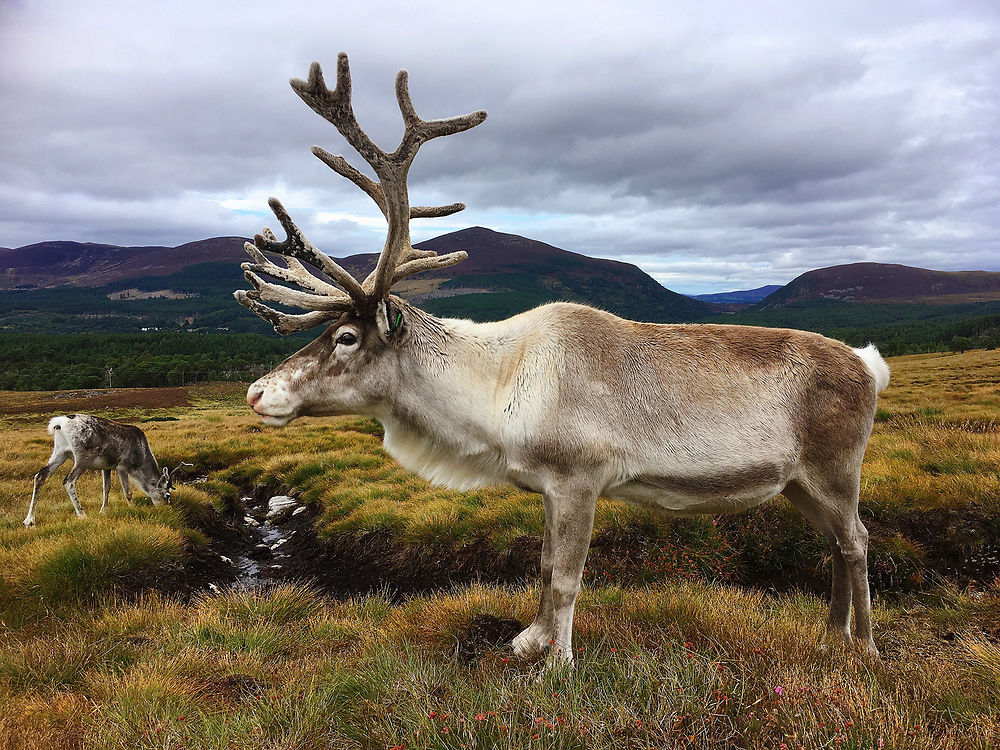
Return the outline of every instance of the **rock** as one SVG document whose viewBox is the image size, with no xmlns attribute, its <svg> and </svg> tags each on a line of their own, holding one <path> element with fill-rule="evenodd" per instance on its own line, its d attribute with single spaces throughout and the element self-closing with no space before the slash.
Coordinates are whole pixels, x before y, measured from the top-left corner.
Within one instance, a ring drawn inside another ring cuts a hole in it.
<svg viewBox="0 0 1000 750">
<path fill-rule="evenodd" d="M 292 508 L 298 505 L 298 501 L 294 498 L 289 496 L 273 496 L 268 503 L 268 511 L 265 517 L 270 520 L 276 518 Z"/>
<path fill-rule="evenodd" d="M 282 545 L 288 541 L 288 539 L 281 539 L 274 544 L 270 546 L 271 551 L 275 550 Z"/>
<path fill-rule="evenodd" d="M 256 519 L 251 516 L 244 516 L 244 522 L 248 525 L 255 527 L 259 527 L 260 523 Z"/>
<path fill-rule="evenodd" d="M 307 509 L 303 506 L 299 506 L 293 511 L 291 515 L 295 516 L 305 511 Z"/>
<path fill-rule="evenodd" d="M 208 584 L 208 589 L 212 591 L 214 593 L 219 593 L 220 589 L 219 588 L 216 584 L 212 583 Z"/>
<path fill-rule="evenodd" d="M 232 559 L 224 555 L 219 555 L 220 559 L 224 562 L 228 564 L 232 565 Z"/>
</svg>

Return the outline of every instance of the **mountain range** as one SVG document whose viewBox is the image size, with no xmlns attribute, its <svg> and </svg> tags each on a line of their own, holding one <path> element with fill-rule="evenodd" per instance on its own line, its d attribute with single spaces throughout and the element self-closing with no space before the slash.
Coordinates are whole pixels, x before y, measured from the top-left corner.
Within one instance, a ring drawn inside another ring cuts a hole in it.
<svg viewBox="0 0 1000 750">
<path fill-rule="evenodd" d="M 569 300 L 593 305 L 631 319 L 659 322 L 708 320 L 802 327 L 828 332 L 835 326 L 879 325 L 946 317 L 950 320 L 995 313 L 1000 304 L 1000 272 L 975 271 L 943 272 L 892 264 L 858 263 L 808 271 L 786 285 L 686 298 L 666 288 L 633 264 L 585 256 L 524 237 L 474 226 L 418 243 L 417 247 L 443 253 L 466 249 L 470 257 L 463 263 L 406 279 L 393 290 L 435 314 L 484 320 L 502 318 L 552 300 Z M 0 330 L 37 332 L 132 331 L 141 329 L 267 331 L 267 326 L 234 303 L 231 292 L 247 286 L 239 266 L 246 258 L 241 237 L 218 237 L 173 247 L 123 247 L 103 244 L 53 241 L 0 251 L 0 326 Z M 343 266 L 361 278 L 375 265 L 376 254 L 360 254 L 338 260 Z"/>
</svg>

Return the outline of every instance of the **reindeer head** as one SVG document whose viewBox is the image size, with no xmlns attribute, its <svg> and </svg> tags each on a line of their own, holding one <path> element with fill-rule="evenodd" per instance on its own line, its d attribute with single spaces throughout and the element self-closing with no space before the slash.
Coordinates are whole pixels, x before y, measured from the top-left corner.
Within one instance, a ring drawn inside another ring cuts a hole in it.
<svg viewBox="0 0 1000 750">
<path fill-rule="evenodd" d="M 332 322 L 322 335 L 248 388 L 247 403 L 269 424 L 282 425 L 299 416 L 371 412 L 391 392 L 398 374 L 397 346 L 414 309 L 388 291 L 403 278 L 422 271 L 450 266 L 468 257 L 464 250 L 443 255 L 411 247 L 409 219 L 446 216 L 465 208 L 463 203 L 432 207 L 410 207 L 406 183 L 409 168 L 421 144 L 433 138 L 458 133 L 480 124 L 487 117 L 484 111 L 444 120 L 424 121 L 418 117 L 410 99 L 406 70 L 397 73 L 396 96 L 406 129 L 397 150 L 389 154 L 377 147 L 359 126 L 352 109 L 350 72 L 347 56 L 342 52 L 338 57 L 336 88 L 328 90 L 318 62 L 311 65 L 308 81 L 293 79 L 290 86 L 313 110 L 331 122 L 372 167 L 379 181 L 373 181 L 340 157 L 314 145 L 312 152 L 332 169 L 356 184 L 375 201 L 388 223 L 387 237 L 375 269 L 361 282 L 309 242 L 276 198 L 268 202 L 287 236 L 281 243 L 267 227 L 244 247 L 254 262 L 243 264 L 244 276 L 255 289 L 235 291 L 236 300 L 286 335 Z M 287 314 L 261 304 L 260 299 L 310 311 L 303 314 Z M 299 290 L 262 280 L 261 275 L 299 286 Z M 275 264 L 265 253 L 283 256 L 286 265 Z M 320 272 L 318 277 L 309 271 L 304 263 Z"/>
<path fill-rule="evenodd" d="M 154 486 L 148 489 L 153 505 L 157 505 L 169 503 L 171 494 L 174 487 L 173 477 L 175 472 L 184 466 L 190 466 L 194 465 L 186 462 L 182 462 L 172 470 L 167 467 L 162 467 L 162 470 L 158 477 Z"/>
</svg>

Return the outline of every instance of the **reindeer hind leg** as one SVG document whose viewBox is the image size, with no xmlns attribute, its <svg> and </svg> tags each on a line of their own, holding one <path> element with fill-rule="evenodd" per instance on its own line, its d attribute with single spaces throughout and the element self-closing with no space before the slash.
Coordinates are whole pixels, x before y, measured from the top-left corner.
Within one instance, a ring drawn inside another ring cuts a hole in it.
<svg viewBox="0 0 1000 750">
<path fill-rule="evenodd" d="M 822 530 L 830 541 L 833 557 L 833 582 L 830 621 L 827 633 L 843 635 L 847 642 L 851 642 L 850 627 L 850 613 L 853 608 L 855 625 L 854 642 L 863 654 L 875 656 L 879 654 L 872 637 L 871 618 L 871 600 L 867 566 L 868 533 L 858 514 L 860 487 L 860 472 L 840 476 L 831 481 L 813 483 L 797 482 L 807 501 L 793 490 L 785 495 Z"/>
<path fill-rule="evenodd" d="M 86 514 L 83 509 L 79 501 L 76 489 L 76 483 L 79 478 L 86 470 L 88 463 L 80 457 L 74 456 L 76 462 L 71 470 L 64 480 L 63 484 L 72 503 L 76 514 L 79 518 L 85 518 Z"/>
<path fill-rule="evenodd" d="M 822 638 L 823 641 L 834 640 L 849 644 L 852 640 L 850 624 L 852 605 L 853 591 L 847 565 L 833 530 L 834 523 L 829 510 L 822 502 L 822 498 L 813 495 L 797 482 L 793 481 L 781 493 L 820 531 L 830 545 L 832 562 L 832 579 L 829 616 L 826 631 Z"/>
</svg>

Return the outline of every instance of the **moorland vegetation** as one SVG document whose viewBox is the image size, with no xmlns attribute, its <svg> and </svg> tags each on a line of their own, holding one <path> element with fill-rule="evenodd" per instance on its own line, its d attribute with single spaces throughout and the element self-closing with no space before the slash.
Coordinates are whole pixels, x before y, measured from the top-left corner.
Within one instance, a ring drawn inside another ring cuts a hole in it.
<svg viewBox="0 0 1000 750">
<path fill-rule="evenodd" d="M 576 620 L 577 668 L 563 672 L 514 661 L 498 638 L 475 637 L 496 618 L 530 621 L 536 600 L 537 540 L 544 520 L 540 499 L 513 489 L 442 492 L 400 468 L 381 451 L 378 423 L 357 418 L 303 419 L 279 430 L 262 427 L 246 409 L 240 385 L 189 386 L 182 402 L 102 403 L 95 413 L 140 424 L 163 463 L 194 463 L 170 506 L 126 505 L 117 493 L 101 517 L 99 474 L 85 474 L 78 487 L 90 517 L 77 521 L 59 484 L 46 485 L 35 530 L 20 527 L 34 473 L 47 459 L 51 441 L 43 427 L 67 394 L 1 393 L 0 523 L 0 747 L 258 748 L 413 747 L 986 748 L 1000 740 L 1000 443 L 1000 358 L 992 351 L 896 357 L 863 468 L 862 517 L 873 533 L 870 553 L 880 662 L 818 647 L 830 563 L 822 539 L 782 498 L 738 516 L 665 520 L 608 500 L 599 502 L 595 543 Z M 242 497 L 294 492 L 309 508 L 312 581 L 301 567 L 255 590 L 230 589 L 225 566 L 218 563 L 243 515 Z M 521 577 L 478 577 L 450 564 L 471 547 L 520 566 Z M 422 591 L 381 575 L 387 542 L 411 566 L 428 566 Z M 341 575 L 329 586 L 322 566 L 349 564 L 358 588 L 352 592 Z"/>
</svg>

